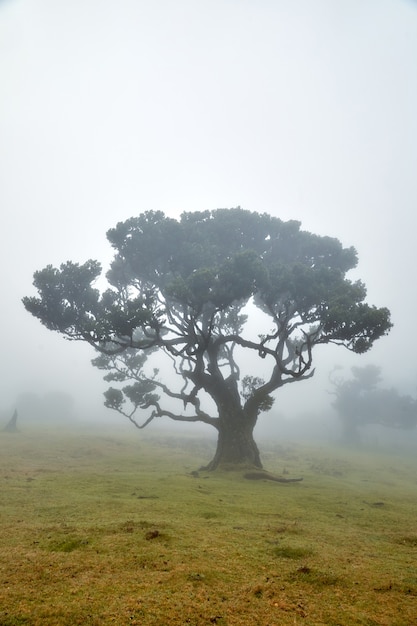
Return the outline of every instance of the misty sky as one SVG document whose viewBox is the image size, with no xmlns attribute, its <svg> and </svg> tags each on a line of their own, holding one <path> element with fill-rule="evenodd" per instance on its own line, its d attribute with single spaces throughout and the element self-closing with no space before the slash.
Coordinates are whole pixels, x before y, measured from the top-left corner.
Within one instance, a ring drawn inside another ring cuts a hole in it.
<svg viewBox="0 0 417 626">
<path fill-rule="evenodd" d="M 367 283 L 369 303 L 390 308 L 395 327 L 388 338 L 381 339 L 367 356 L 357 357 L 342 349 L 320 349 L 317 380 L 299 384 L 296 401 L 309 403 L 334 363 L 350 365 L 381 364 L 388 384 L 400 386 L 408 393 L 417 393 L 417 366 L 415 362 L 417 155 L 417 2 L 409 0 L 118 0 L 0 0 L 0 165 L 2 325 L 1 409 L 12 407 L 18 392 L 57 389 L 73 393 L 83 408 L 101 404 L 101 374 L 90 366 L 92 348 L 67 341 L 45 329 L 22 308 L 21 297 L 34 294 L 32 273 L 48 264 L 97 258 L 107 267 L 112 255 L 104 233 L 116 223 L 148 209 L 161 210 L 174 217 L 182 212 L 235 206 L 301 221 L 304 229 L 335 237 L 359 250 L 359 267 L 352 276 Z"/>
</svg>

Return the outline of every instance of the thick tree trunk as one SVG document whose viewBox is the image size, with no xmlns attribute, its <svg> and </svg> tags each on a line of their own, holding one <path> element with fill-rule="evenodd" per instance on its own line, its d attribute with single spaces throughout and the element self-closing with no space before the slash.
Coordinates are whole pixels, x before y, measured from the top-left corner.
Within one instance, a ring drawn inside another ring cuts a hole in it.
<svg viewBox="0 0 417 626">
<path fill-rule="evenodd" d="M 211 471 L 219 467 L 224 467 L 231 468 L 240 466 L 262 468 L 259 451 L 253 436 L 253 431 L 254 425 L 248 425 L 239 421 L 234 420 L 230 421 L 222 421 L 219 426 L 219 430 L 216 453 L 211 462 L 203 469 Z"/>
</svg>

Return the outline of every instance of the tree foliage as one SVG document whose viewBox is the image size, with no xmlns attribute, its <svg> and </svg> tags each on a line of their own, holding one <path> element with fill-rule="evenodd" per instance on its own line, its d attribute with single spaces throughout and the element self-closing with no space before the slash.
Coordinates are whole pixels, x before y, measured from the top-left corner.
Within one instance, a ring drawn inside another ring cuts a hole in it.
<svg viewBox="0 0 417 626">
<path fill-rule="evenodd" d="M 106 405 L 128 416 L 140 428 L 156 417 L 167 416 L 174 420 L 201 421 L 212 425 L 222 432 L 230 431 L 235 449 L 239 448 L 235 435 L 237 431 L 251 433 L 259 414 L 273 406 L 273 392 L 282 386 L 312 376 L 313 347 L 322 344 L 337 344 L 359 354 L 368 351 L 375 340 L 388 333 L 391 326 L 389 311 L 365 303 L 366 289 L 361 281 L 350 281 L 345 274 L 358 264 L 355 248 L 344 248 L 339 240 L 302 231 L 298 221 L 285 222 L 269 215 L 245 211 L 239 208 L 181 214 L 179 221 L 153 210 L 119 223 L 106 234 L 116 254 L 107 275 L 109 288 L 101 294 L 93 285 L 102 271 L 98 262 L 90 260 L 81 265 L 67 262 L 58 269 L 49 266 L 35 274 L 34 284 L 39 296 L 23 298 L 24 306 L 46 326 L 70 339 L 87 341 L 102 354 L 93 363 L 108 373 L 105 379 L 119 384 L 106 392 Z M 168 386 L 166 378 L 154 366 L 162 354 L 167 358 L 181 385 Z M 258 359 L 267 375 L 264 379 L 249 372 L 242 377 L 240 367 L 242 354 L 259 372 Z M 249 330 L 254 307 L 258 308 L 261 327 L 255 334 Z M 204 396 L 210 396 L 216 407 L 216 416 L 205 411 Z M 142 410 L 150 411 L 143 424 L 136 421 L 136 414 Z M 184 410 L 171 409 L 180 404 Z"/>
<path fill-rule="evenodd" d="M 408 395 L 401 395 L 396 388 L 381 388 L 382 379 L 380 366 L 369 365 L 362 367 L 351 367 L 352 375 L 350 379 L 337 378 L 334 370 L 331 376 L 331 381 L 333 385 L 333 394 L 335 398 L 333 404 L 342 422 L 344 439 L 349 443 L 357 443 L 360 438 L 359 428 L 373 423 L 392 428 L 411 429 L 417 425 L 417 400 Z"/>
</svg>

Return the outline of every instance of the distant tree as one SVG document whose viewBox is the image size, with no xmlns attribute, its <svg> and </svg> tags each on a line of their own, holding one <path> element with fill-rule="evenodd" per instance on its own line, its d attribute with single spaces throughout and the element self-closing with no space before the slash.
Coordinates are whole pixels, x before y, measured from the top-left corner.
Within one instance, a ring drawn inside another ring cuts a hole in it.
<svg viewBox="0 0 417 626">
<path fill-rule="evenodd" d="M 346 380 L 335 376 L 336 368 L 331 374 L 330 379 L 333 385 L 333 393 L 335 397 L 333 404 L 341 421 L 343 431 L 342 436 L 344 442 L 351 444 L 357 444 L 360 440 L 360 428 L 367 425 L 376 424 L 392 428 L 411 429 L 417 425 L 417 400 L 408 395 L 402 395 L 394 388 L 386 389 L 379 386 L 381 382 L 381 368 L 374 365 L 369 365 L 362 367 L 351 367 L 353 378 Z"/>
<path fill-rule="evenodd" d="M 17 410 L 14 410 L 13 414 L 11 418 L 3 429 L 4 432 L 13 433 L 17 433 L 20 431 L 19 430 L 17 426 L 17 421 L 18 415 Z"/>
<path fill-rule="evenodd" d="M 72 395 L 66 392 L 60 391 L 51 391 L 42 396 L 43 419 L 49 421 L 58 421 L 69 422 L 74 420 L 74 399 Z"/>
<path fill-rule="evenodd" d="M 74 398 L 69 394 L 62 391 L 52 391 L 42 395 L 32 392 L 21 392 L 17 397 L 16 403 L 21 417 L 26 420 L 41 422 L 48 422 L 52 421 L 59 422 L 69 422 L 74 419 Z"/>
<path fill-rule="evenodd" d="M 27 421 L 27 420 L 34 421 L 38 421 L 42 420 L 43 411 L 42 408 L 42 398 L 38 393 L 30 391 L 22 391 L 17 395 L 16 402 L 17 409 L 20 416 L 20 420 Z"/>
<path fill-rule="evenodd" d="M 300 223 L 242 210 L 238 208 L 182 214 L 179 220 L 168 218 L 161 212 L 147 212 L 118 224 L 106 234 L 115 251 L 115 257 L 106 276 L 110 287 L 101 294 L 93 285 L 101 273 L 100 263 L 91 260 L 81 265 L 67 261 L 59 269 L 49 266 L 34 274 L 34 284 L 40 296 L 23 298 L 24 307 L 48 328 L 63 334 L 66 338 L 87 342 L 102 354 L 92 363 L 107 372 L 105 379 L 118 385 L 105 392 L 105 404 L 125 416 L 138 428 L 143 428 L 156 418 L 165 416 L 174 420 L 209 424 L 218 430 L 217 451 L 207 469 L 214 469 L 220 464 L 245 464 L 261 467 L 260 455 L 252 433 L 260 413 L 271 408 L 275 391 L 285 385 L 312 377 L 313 348 L 323 344 L 337 344 L 359 354 L 368 351 L 376 340 L 391 329 L 389 310 L 365 304 L 366 289 L 360 281 L 352 282 L 344 277 L 358 262 L 354 248 L 345 249 L 337 239 L 315 235 L 300 229 Z M 174 381 L 168 374 L 167 363 L 175 375 Z M 148 411 L 140 422 L 137 416 L 141 411 Z"/>
</svg>

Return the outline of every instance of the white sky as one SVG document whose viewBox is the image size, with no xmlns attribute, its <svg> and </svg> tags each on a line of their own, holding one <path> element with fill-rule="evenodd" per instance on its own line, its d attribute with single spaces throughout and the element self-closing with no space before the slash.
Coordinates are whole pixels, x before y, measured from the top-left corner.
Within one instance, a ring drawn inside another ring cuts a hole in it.
<svg viewBox="0 0 417 626">
<path fill-rule="evenodd" d="M 18 391 L 83 390 L 83 402 L 101 404 L 102 377 L 90 365 L 91 349 L 48 332 L 22 308 L 21 297 L 35 294 L 31 286 L 33 272 L 49 264 L 98 258 L 107 266 L 112 254 L 104 233 L 119 221 L 149 209 L 160 209 L 175 217 L 183 211 L 237 206 L 290 219 L 301 219 L 304 229 L 333 236 L 358 249 L 360 263 L 355 275 L 367 283 L 370 303 L 391 308 L 395 328 L 388 338 L 380 340 L 369 355 L 357 358 L 341 349 L 321 352 L 323 383 L 333 362 L 359 365 L 372 362 L 382 365 L 389 384 L 402 385 L 413 392 L 417 384 L 417 367 L 414 361 L 416 295 L 417 107 L 417 2 L 409 0 L 75 0 L 0 0 L 0 165 L 2 325 L 1 408 L 12 406 Z M 316 382 L 305 383 L 304 397 L 309 405 L 320 382 L 320 372 Z"/>
</svg>

